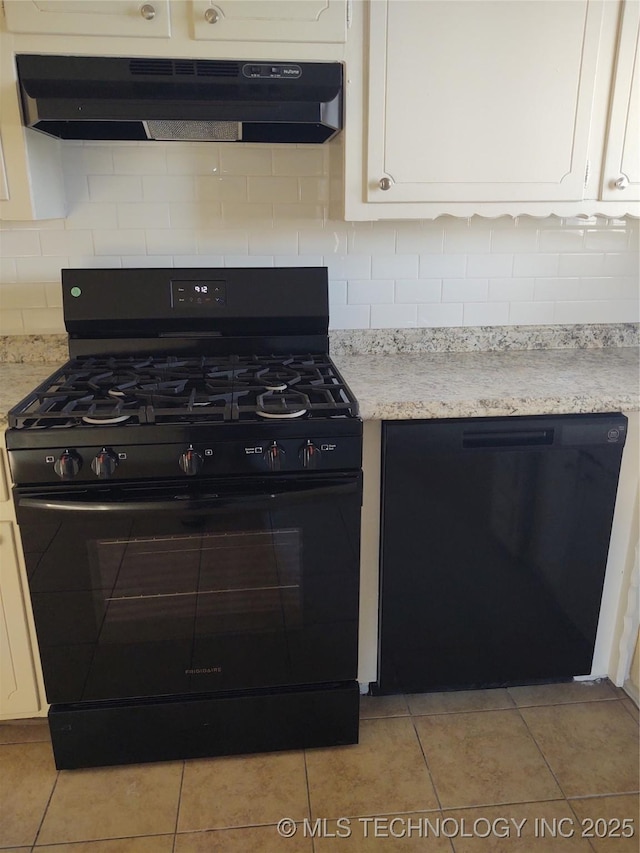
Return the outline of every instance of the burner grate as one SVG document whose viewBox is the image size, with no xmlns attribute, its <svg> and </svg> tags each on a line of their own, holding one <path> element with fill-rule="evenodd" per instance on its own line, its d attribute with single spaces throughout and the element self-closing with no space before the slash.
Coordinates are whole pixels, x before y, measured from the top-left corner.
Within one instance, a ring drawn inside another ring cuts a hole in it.
<svg viewBox="0 0 640 853">
<path fill-rule="evenodd" d="M 298 354 L 289 356 L 226 356 L 87 357 L 72 360 L 10 412 L 10 426 L 24 429 L 63 428 L 98 425 L 145 425 L 157 423 L 213 423 L 233 421 L 260 421 L 266 419 L 356 417 L 358 407 L 336 369 L 326 355 Z"/>
</svg>

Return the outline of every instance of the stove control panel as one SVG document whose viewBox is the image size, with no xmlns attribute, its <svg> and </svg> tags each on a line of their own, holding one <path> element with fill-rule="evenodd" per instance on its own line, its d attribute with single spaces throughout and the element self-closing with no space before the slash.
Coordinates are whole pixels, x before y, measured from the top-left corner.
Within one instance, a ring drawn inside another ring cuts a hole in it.
<svg viewBox="0 0 640 853">
<path fill-rule="evenodd" d="M 13 481 L 17 484 L 39 484 L 73 480 L 78 483 L 89 483 L 101 481 L 146 480 L 191 477 L 209 477 L 260 474 L 273 475 L 309 471 L 353 470 L 361 467 L 361 438 L 356 436 L 340 436 L 335 438 L 306 437 L 257 440 L 214 441 L 210 440 L 161 444 L 102 445 L 31 449 L 9 449 L 9 456 Z"/>
</svg>

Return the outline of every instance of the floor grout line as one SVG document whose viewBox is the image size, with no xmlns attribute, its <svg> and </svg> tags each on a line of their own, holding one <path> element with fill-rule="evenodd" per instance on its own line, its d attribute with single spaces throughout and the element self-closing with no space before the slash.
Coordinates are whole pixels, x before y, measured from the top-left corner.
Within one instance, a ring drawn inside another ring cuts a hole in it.
<svg viewBox="0 0 640 853">
<path fill-rule="evenodd" d="M 567 804 L 576 821 L 578 826 L 580 825 L 580 820 L 579 816 L 575 810 L 572 806 L 570 801 L 566 798 Z M 587 837 L 587 842 L 590 848 L 596 853 L 597 851 L 591 840 Z"/>
<path fill-rule="evenodd" d="M 59 780 L 61 771 L 56 768 L 56 777 L 49 796 L 36 832 L 32 845 L 32 850 L 36 847 L 41 830 Z M 53 749 L 52 751 L 52 759 L 53 757 Z"/>
<path fill-rule="evenodd" d="M 178 826 L 180 813 L 182 792 L 186 767 L 186 761 L 183 761 L 179 787 L 176 815 L 173 836 L 172 853 L 175 853 L 175 849 L 177 840 Z"/>
<path fill-rule="evenodd" d="M 305 773 L 305 777 L 307 797 L 308 813 L 310 822 L 312 820 L 311 801 L 308 771 L 307 762 L 307 749 L 302 749 L 304 766 Z M 315 836 L 312 835 L 311 840 L 311 845 L 312 853 L 315 853 Z"/>
<path fill-rule="evenodd" d="M 438 811 L 441 815 L 443 811 L 442 805 L 436 784 L 430 767 L 425 748 L 418 733 L 413 715 L 410 715 L 412 726 L 417 739 L 419 748 L 422 754 L 427 771 L 438 805 Z M 452 839 L 448 839 L 452 853 L 455 853 L 455 848 Z M 426 812 L 431 810 L 422 810 Z"/>
<path fill-rule="evenodd" d="M 556 783 L 564 799 L 568 798 L 557 776 L 546 757 L 541 746 L 538 742 L 535 736 L 531 730 L 524 716 L 518 707 L 518 710 L 519 715 L 529 735 L 533 741 L 544 762 Z"/>
</svg>

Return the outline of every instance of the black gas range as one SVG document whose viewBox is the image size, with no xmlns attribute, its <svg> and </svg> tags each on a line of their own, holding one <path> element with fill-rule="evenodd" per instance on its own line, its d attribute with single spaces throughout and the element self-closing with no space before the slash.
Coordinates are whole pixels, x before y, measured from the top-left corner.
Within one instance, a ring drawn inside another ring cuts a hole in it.
<svg viewBox="0 0 640 853">
<path fill-rule="evenodd" d="M 70 360 L 10 411 L 7 444 L 47 696 L 54 753 L 59 767 L 75 767 L 355 742 L 358 730 L 357 645 L 362 429 L 356 401 L 328 354 L 327 270 L 323 268 L 249 269 L 62 270 L 64 321 L 69 334 Z"/>
</svg>

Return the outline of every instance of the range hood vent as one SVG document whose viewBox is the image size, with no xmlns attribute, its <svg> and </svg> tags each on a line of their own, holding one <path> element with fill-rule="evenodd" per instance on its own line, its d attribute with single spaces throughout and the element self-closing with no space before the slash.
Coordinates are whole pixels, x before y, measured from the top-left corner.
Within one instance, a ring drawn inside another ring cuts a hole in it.
<svg viewBox="0 0 640 853">
<path fill-rule="evenodd" d="M 148 58 L 139 58 L 129 60 L 129 68 L 132 75 L 163 76 L 192 76 L 215 77 L 238 77 L 241 69 L 241 63 L 230 61 L 200 60 L 183 59 L 179 60 Z"/>
<path fill-rule="evenodd" d="M 25 125 L 52 136 L 64 139 L 113 140 L 198 140 L 251 142 L 322 143 L 333 137 L 342 127 L 343 70 L 341 63 L 250 62 L 172 58 L 136 57 L 132 58 L 67 56 L 18 54 L 16 60 Z"/>
</svg>

